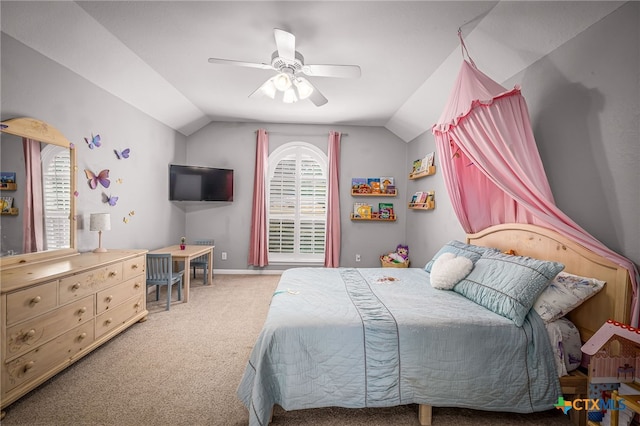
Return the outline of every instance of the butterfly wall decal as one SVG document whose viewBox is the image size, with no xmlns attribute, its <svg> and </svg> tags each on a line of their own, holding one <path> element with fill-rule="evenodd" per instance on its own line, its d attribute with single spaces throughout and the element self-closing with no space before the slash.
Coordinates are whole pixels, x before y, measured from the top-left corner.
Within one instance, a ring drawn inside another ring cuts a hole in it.
<svg viewBox="0 0 640 426">
<path fill-rule="evenodd" d="M 88 180 L 88 184 L 91 189 L 97 189 L 98 183 L 104 187 L 104 188 L 108 188 L 110 185 L 110 180 L 108 179 L 109 175 L 109 170 L 107 169 L 103 170 L 97 175 L 90 170 L 85 168 L 85 173 Z"/>
<path fill-rule="evenodd" d="M 105 194 L 103 194 L 103 198 L 104 202 L 109 204 L 111 206 L 115 206 L 119 198 L 120 197 L 114 196 L 108 196 Z"/>
<path fill-rule="evenodd" d="M 85 141 L 90 149 L 94 149 L 94 147 L 100 147 L 101 145 L 101 138 L 99 134 L 94 136 L 92 133 L 91 141 L 84 137 Z"/>
<path fill-rule="evenodd" d="M 121 151 L 114 149 L 114 153 L 115 153 L 117 158 L 120 159 L 124 159 L 129 158 L 130 153 L 130 149 L 128 148 L 125 149 Z"/>
</svg>

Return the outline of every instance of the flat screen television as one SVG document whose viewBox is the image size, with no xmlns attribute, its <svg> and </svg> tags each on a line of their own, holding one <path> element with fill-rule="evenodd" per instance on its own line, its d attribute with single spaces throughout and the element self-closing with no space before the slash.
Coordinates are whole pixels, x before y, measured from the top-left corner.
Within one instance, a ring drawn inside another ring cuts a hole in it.
<svg viewBox="0 0 640 426">
<path fill-rule="evenodd" d="M 222 201 L 229 202 L 233 201 L 233 170 L 207 167 L 177 165 L 169 164 L 169 199 L 172 201 Z"/>
</svg>

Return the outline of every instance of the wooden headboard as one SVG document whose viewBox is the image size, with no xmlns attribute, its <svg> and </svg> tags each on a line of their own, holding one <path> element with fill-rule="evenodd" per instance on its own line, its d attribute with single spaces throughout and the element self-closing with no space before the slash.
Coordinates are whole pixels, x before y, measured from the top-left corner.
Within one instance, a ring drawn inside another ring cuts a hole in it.
<svg viewBox="0 0 640 426">
<path fill-rule="evenodd" d="M 480 232 L 467 235 L 467 243 L 475 245 L 498 248 L 502 251 L 513 250 L 519 255 L 560 262 L 565 265 L 564 271 L 581 276 L 597 278 L 606 282 L 604 289 L 567 315 L 580 331 L 581 339 L 586 342 L 609 318 L 629 325 L 632 293 L 630 278 L 626 269 L 595 253 L 550 229 L 528 224 L 504 224 L 490 227 Z"/>
</svg>

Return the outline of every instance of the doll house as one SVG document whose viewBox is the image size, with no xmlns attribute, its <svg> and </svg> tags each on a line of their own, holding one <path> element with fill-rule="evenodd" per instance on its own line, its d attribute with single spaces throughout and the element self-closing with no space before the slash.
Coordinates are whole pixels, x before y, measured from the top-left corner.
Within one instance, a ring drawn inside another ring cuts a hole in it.
<svg viewBox="0 0 640 426">
<path fill-rule="evenodd" d="M 618 389 L 622 383 L 631 384 L 640 382 L 640 330 L 630 326 L 609 319 L 581 348 L 583 353 L 589 356 L 588 372 L 589 380 L 589 399 L 608 400 L 611 396 L 611 391 Z M 602 421 L 606 410 L 589 411 L 588 418 L 592 421 Z"/>
</svg>

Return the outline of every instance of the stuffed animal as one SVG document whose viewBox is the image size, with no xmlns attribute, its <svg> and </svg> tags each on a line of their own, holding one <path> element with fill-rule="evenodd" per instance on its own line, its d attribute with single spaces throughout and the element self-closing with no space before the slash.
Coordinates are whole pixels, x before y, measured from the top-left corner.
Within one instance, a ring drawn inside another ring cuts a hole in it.
<svg viewBox="0 0 640 426">
<path fill-rule="evenodd" d="M 396 251 L 382 257 L 387 258 L 396 263 L 404 263 L 407 259 L 408 261 L 408 255 L 409 251 L 408 246 L 399 244 L 401 245 L 397 245 Z"/>
</svg>

